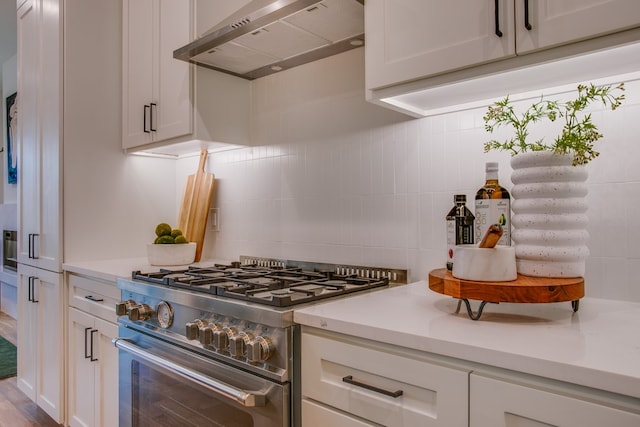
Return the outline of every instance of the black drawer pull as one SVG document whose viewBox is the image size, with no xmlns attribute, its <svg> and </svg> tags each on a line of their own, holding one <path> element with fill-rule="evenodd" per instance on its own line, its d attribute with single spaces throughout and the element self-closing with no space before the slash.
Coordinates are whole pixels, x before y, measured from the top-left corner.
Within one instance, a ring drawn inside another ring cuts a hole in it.
<svg viewBox="0 0 640 427">
<path fill-rule="evenodd" d="M 104 300 L 104 299 L 92 296 L 93 295 L 86 295 L 84 298 L 94 302 L 103 302 Z"/>
<path fill-rule="evenodd" d="M 382 394 L 390 397 L 397 398 L 403 395 L 403 390 L 391 391 L 385 390 L 374 386 L 362 383 L 353 379 L 353 376 L 349 375 L 342 378 L 342 381 L 362 388 Z"/>
</svg>

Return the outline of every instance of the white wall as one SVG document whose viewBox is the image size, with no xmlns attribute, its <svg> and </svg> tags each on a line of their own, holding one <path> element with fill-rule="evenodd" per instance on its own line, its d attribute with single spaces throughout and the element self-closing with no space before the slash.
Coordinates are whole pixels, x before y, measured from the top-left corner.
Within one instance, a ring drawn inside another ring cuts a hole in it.
<svg viewBox="0 0 640 427">
<path fill-rule="evenodd" d="M 205 255 L 234 259 L 241 255 L 264 256 L 409 268 L 411 281 L 426 279 L 429 270 L 445 266 L 445 235 L 444 218 L 456 193 L 466 193 L 469 199 L 484 182 L 484 163 L 491 160 L 500 162 L 500 182 L 511 189 L 509 157 L 505 152 L 484 154 L 482 144 L 489 138 L 483 127 L 484 108 L 415 120 L 364 102 L 363 50 L 353 51 L 254 81 L 254 147 L 217 154 L 209 159 L 208 169 L 218 178 L 215 202 L 220 209 L 221 231 L 207 233 Z M 640 228 L 636 226 L 640 201 L 640 81 L 628 82 L 625 105 L 616 112 L 595 110 L 594 119 L 605 136 L 599 143 L 600 157 L 589 166 L 590 257 L 587 262 L 586 292 L 588 296 L 640 301 L 640 292 L 635 267 L 640 260 Z"/>
<path fill-rule="evenodd" d="M 126 155 L 122 151 L 121 125 L 122 17 L 121 2 L 94 0 L 66 0 L 65 5 L 64 158 L 64 257 L 65 262 L 101 259 L 108 259 L 146 256 L 146 244 L 153 242 L 155 226 L 160 222 L 175 222 L 177 214 L 175 202 L 176 184 L 175 161 Z"/>
</svg>

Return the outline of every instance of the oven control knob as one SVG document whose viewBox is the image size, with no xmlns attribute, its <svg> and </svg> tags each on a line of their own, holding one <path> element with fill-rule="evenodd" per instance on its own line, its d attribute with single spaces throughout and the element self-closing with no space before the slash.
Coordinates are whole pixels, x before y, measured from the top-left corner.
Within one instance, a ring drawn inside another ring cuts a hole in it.
<svg viewBox="0 0 640 427">
<path fill-rule="evenodd" d="M 194 321 L 186 323 L 185 328 L 185 335 L 188 340 L 194 340 L 199 338 L 199 329 L 207 324 L 205 322 L 199 319 L 195 319 Z"/>
<path fill-rule="evenodd" d="M 115 310 L 117 316 L 120 316 L 127 315 L 130 309 L 137 305 L 136 304 L 135 301 L 131 300 L 126 300 L 128 301 L 123 301 L 116 303 Z"/>
<path fill-rule="evenodd" d="M 219 330 L 219 326 L 213 323 L 204 324 L 199 328 L 198 333 L 198 337 L 200 341 L 203 346 L 207 346 L 212 344 L 214 339 L 214 333 Z"/>
<path fill-rule="evenodd" d="M 248 342 L 247 347 L 247 357 L 250 362 L 257 363 L 262 362 L 268 360 L 271 356 L 274 350 L 273 345 L 269 339 L 261 336 L 258 336 Z"/>
<path fill-rule="evenodd" d="M 214 347 L 219 351 L 227 349 L 229 345 L 230 338 L 234 336 L 236 332 L 235 328 L 229 327 L 225 327 L 214 332 Z"/>
<path fill-rule="evenodd" d="M 242 331 L 229 338 L 229 351 L 232 357 L 239 357 L 243 356 L 247 354 L 247 348 L 248 344 L 251 340 L 253 338 L 251 334 Z"/>
<path fill-rule="evenodd" d="M 139 321 L 137 320 L 143 321 L 148 319 L 152 317 L 154 313 L 153 309 L 149 306 L 145 304 L 141 304 L 133 307 L 128 311 L 128 316 L 131 321 Z"/>
</svg>

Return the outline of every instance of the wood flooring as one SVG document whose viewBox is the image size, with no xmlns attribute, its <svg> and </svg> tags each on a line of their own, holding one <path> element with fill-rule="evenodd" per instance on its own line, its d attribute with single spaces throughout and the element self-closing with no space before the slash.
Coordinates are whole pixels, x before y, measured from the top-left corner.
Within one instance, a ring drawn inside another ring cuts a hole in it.
<svg viewBox="0 0 640 427">
<path fill-rule="evenodd" d="M 59 427 L 49 416 L 17 388 L 16 377 L 9 378 L 0 380 L 0 427 L 30 427 L 34 426 L 43 427 Z M 0 335 L 15 345 L 17 345 L 17 339 L 16 320 L 0 311 Z"/>
</svg>

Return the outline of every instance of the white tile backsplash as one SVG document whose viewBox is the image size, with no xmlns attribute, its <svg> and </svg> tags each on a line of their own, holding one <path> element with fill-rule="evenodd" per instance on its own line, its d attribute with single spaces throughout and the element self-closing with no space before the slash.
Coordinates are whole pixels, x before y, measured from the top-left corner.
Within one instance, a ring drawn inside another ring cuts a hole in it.
<svg viewBox="0 0 640 427">
<path fill-rule="evenodd" d="M 288 71 L 297 88 L 303 88 L 305 96 L 295 96 L 283 89 L 288 84 L 286 73 L 267 77 L 254 82 L 265 112 L 255 112 L 252 131 L 260 145 L 217 154 L 210 158 L 208 168 L 219 179 L 216 203 L 220 210 L 220 232 L 209 232 L 207 251 L 219 258 L 235 259 L 240 255 L 270 256 L 321 261 L 381 265 L 408 269 L 412 281 L 425 279 L 429 270 L 445 266 L 445 237 L 444 218 L 456 193 L 466 193 L 471 208 L 475 192 L 483 183 L 485 161 L 497 161 L 500 165 L 499 179 L 504 187 L 511 188 L 509 154 L 496 152 L 483 153 L 483 143 L 492 137 L 500 138 L 509 134 L 502 131 L 492 136 L 485 132 L 482 118 L 485 108 L 414 120 L 365 102 L 361 52 L 357 50 Z M 590 256 L 587 262 L 586 293 L 591 296 L 640 301 L 640 284 L 637 279 L 640 250 L 640 228 L 637 221 L 640 205 L 640 82 L 627 82 L 626 103 L 616 112 L 594 108 L 593 117 L 605 136 L 597 145 L 602 155 L 589 166 L 589 207 Z M 345 77 L 350 83 L 339 82 Z"/>
</svg>

